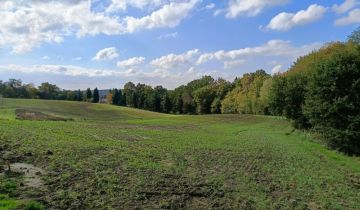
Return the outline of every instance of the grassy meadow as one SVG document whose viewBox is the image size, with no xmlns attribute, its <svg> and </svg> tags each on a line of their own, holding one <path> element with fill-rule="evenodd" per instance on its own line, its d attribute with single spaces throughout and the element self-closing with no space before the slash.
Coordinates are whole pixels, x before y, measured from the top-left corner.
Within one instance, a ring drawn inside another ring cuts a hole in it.
<svg viewBox="0 0 360 210">
<path fill-rule="evenodd" d="M 274 117 L 247 115 L 169 115 L 109 105 L 62 101 L 4 99 L 0 104 L 0 154 L 2 167 L 0 173 L 0 209 L 26 208 L 49 209 L 360 209 L 360 158 L 350 157 L 328 149 L 308 134 L 294 129 L 286 119 Z M 10 172 L 6 170 L 8 163 L 16 169 L 16 164 L 22 163 L 37 171 L 30 178 L 27 172 Z"/>
</svg>

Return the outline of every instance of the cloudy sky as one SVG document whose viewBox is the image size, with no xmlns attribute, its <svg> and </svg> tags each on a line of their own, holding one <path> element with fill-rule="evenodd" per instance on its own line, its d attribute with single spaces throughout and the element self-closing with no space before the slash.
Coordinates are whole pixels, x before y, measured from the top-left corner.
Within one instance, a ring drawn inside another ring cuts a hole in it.
<svg viewBox="0 0 360 210">
<path fill-rule="evenodd" d="M 130 81 L 164 86 L 170 89 L 205 75 L 233 80 L 235 76 L 261 68 L 270 73 L 285 71 L 298 57 L 320 47 L 327 42 L 336 40 L 344 41 L 349 34 L 360 25 L 360 0 L 243 0 L 51 0 L 0 0 L 0 80 L 6 80 L 10 78 L 21 78 L 23 82 L 37 84 L 46 81 L 56 84 L 65 89 L 74 89 L 92 87 L 107 88 L 122 87 L 125 82 Z"/>
</svg>

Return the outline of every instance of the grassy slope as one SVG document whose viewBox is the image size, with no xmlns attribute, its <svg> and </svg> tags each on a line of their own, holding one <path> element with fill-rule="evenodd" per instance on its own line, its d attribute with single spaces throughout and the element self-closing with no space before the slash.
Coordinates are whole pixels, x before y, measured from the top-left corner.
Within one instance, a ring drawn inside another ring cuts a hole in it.
<svg viewBox="0 0 360 210">
<path fill-rule="evenodd" d="M 19 160 L 33 164 L 46 170 L 47 174 L 43 175 L 45 186 L 42 190 L 22 189 L 18 196 L 38 199 L 49 207 L 78 209 L 111 208 L 115 209 L 140 207 L 145 208 L 217 208 L 290 209 L 360 209 L 360 163 L 358 158 L 347 157 L 336 152 L 328 150 L 303 133 L 292 129 L 287 121 L 271 117 L 238 115 L 184 116 L 174 116 L 108 105 L 53 101 L 7 99 L 0 110 L 0 148 L 11 149 Z M 22 108 L 73 119 L 74 121 L 61 122 L 39 121 L 23 121 L 15 120 L 15 108 Z M 53 155 L 46 155 L 48 150 L 53 151 Z M 31 156 L 23 155 L 32 152 Z"/>
</svg>

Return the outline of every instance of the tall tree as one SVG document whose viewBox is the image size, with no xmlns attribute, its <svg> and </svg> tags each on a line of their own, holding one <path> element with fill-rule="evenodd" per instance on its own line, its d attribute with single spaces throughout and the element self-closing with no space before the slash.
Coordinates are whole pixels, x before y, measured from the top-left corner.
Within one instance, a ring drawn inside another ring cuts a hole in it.
<svg viewBox="0 0 360 210">
<path fill-rule="evenodd" d="M 178 94 L 179 95 L 175 95 L 175 99 L 174 104 L 175 104 L 173 108 L 173 111 L 174 113 L 183 114 L 183 104 L 182 95 Z"/>
<path fill-rule="evenodd" d="M 200 114 L 207 114 L 211 113 L 211 106 L 216 96 L 215 88 L 211 85 L 209 85 L 199 89 L 194 92 L 194 100 L 197 106 L 197 113 Z"/>
<path fill-rule="evenodd" d="M 76 96 L 76 100 L 78 101 L 82 101 L 83 99 L 83 94 L 81 90 L 79 89 L 77 92 Z"/>
<path fill-rule="evenodd" d="M 270 91 L 269 96 L 269 109 L 271 113 L 271 114 L 281 116 L 284 114 L 285 100 L 286 94 L 285 96 L 286 78 L 284 75 L 275 75 L 273 78 L 273 80 Z"/>
<path fill-rule="evenodd" d="M 145 100 L 149 97 L 148 93 L 149 95 L 152 90 L 153 89 L 152 88 L 144 84 L 142 84 L 138 83 L 135 88 L 136 100 L 135 100 L 136 102 L 134 103 L 136 108 L 143 109 L 150 109 L 144 104 L 146 103 Z M 150 88 L 151 90 L 149 90 Z"/>
<path fill-rule="evenodd" d="M 122 91 L 120 88 L 118 91 L 119 98 L 118 101 L 118 105 L 122 106 L 126 106 L 125 96 L 124 96 Z"/>
<path fill-rule="evenodd" d="M 94 91 L 93 96 L 92 103 L 98 103 L 100 98 L 99 99 L 100 95 L 99 97 L 99 92 L 97 88 L 95 88 Z"/>
<path fill-rule="evenodd" d="M 170 98 L 168 93 L 166 91 L 165 93 L 162 97 L 161 102 L 161 112 L 168 113 L 170 113 L 172 109 L 172 106 Z"/>
<path fill-rule="evenodd" d="M 121 105 L 119 104 L 120 100 L 120 94 L 118 90 L 119 89 L 114 89 L 113 93 L 112 102 L 110 102 L 114 105 Z"/>
<path fill-rule="evenodd" d="M 164 97 L 167 92 L 167 89 L 166 89 L 161 86 L 156 86 L 154 89 L 154 111 L 158 112 L 162 112 L 162 101 Z"/>
<path fill-rule="evenodd" d="M 257 70 L 257 72 L 244 74 L 242 78 L 234 81 L 236 87 L 230 92 L 228 94 L 225 98 L 222 103 L 223 108 L 222 109 L 224 113 L 236 113 L 255 114 L 259 114 L 263 113 L 262 107 L 260 105 L 260 92 L 263 85 L 264 81 L 271 77 L 263 70 Z"/>
<path fill-rule="evenodd" d="M 124 85 L 124 94 L 126 98 L 126 105 L 129 107 L 136 107 L 137 100 L 136 99 L 136 87 L 134 83 L 130 82 L 129 82 Z"/>
<path fill-rule="evenodd" d="M 182 113 L 187 114 L 195 114 L 196 112 L 196 108 L 195 103 L 193 97 L 192 97 L 190 92 L 184 92 L 182 95 Z"/>
<path fill-rule="evenodd" d="M 87 88 L 86 93 L 86 98 L 89 102 L 91 100 L 92 96 L 92 92 L 90 88 Z"/>
<path fill-rule="evenodd" d="M 44 83 L 43 83 L 38 87 L 39 93 L 40 98 L 43 99 L 58 99 L 57 95 L 60 93 L 60 88 L 55 85 L 51 84 L 47 82 L 46 82 Z"/>
</svg>

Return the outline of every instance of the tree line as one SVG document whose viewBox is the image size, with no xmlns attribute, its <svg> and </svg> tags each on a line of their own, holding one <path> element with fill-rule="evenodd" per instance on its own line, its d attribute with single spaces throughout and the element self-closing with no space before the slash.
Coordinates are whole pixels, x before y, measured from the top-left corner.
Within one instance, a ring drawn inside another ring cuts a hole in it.
<svg viewBox="0 0 360 210">
<path fill-rule="evenodd" d="M 5 82 L 0 80 L 0 95 L 6 98 L 20 98 L 35 99 L 58 100 L 83 101 L 93 102 L 95 103 L 99 102 L 99 92 L 96 87 L 93 92 L 88 88 L 86 92 L 79 90 L 74 91 L 68 90 L 64 90 L 53 84 L 46 82 L 37 87 L 33 84 L 23 84 L 20 79 L 10 79 Z"/>
<path fill-rule="evenodd" d="M 116 105 L 148 110 L 158 112 L 176 114 L 257 114 L 283 116 L 291 120 L 296 128 L 303 129 L 311 129 L 319 134 L 328 141 L 331 147 L 350 154 L 360 154 L 360 30 L 356 30 L 351 34 L 346 42 L 335 42 L 327 44 L 320 49 L 297 59 L 288 71 L 274 75 L 269 75 L 263 70 L 258 70 L 252 73 L 245 74 L 240 78 L 236 78 L 231 83 L 221 78 L 215 79 L 210 76 L 204 76 L 172 90 L 168 90 L 161 86 L 152 87 L 141 83 L 135 84 L 131 82 L 126 83 L 122 89 L 113 89 L 108 92 L 105 102 Z M 31 98 L 86 101 L 95 103 L 99 102 L 99 93 L 98 89 L 82 91 L 72 91 L 62 90 L 55 85 L 44 83 L 37 88 L 30 84 L 22 84 L 20 80 L 11 79 L 6 82 L 0 82 L 0 92 L 4 97 L 15 98 Z"/>
</svg>

